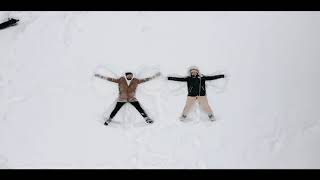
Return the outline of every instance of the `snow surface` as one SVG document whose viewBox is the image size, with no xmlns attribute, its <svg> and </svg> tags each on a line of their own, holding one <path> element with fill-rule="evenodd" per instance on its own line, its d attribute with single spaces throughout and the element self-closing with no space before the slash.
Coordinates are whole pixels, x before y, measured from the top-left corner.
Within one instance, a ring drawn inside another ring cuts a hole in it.
<svg viewBox="0 0 320 180">
<path fill-rule="evenodd" d="M 19 25 L 0 31 L 0 168 L 6 168 L 265 168 L 320 168 L 320 126 L 319 122 L 320 62 L 320 12 L 0 12 L 0 22 L 12 17 L 20 19 Z M 183 76 L 190 65 L 197 65 L 203 74 L 213 74 L 221 72 L 228 74 L 227 81 L 223 80 L 208 84 L 208 99 L 218 118 L 217 122 L 211 123 L 204 120 L 199 111 L 195 110 L 193 122 L 182 123 L 178 120 L 186 99 L 186 84 L 166 81 L 165 76 L 173 74 Z M 102 116 L 110 111 L 117 95 L 117 86 L 113 83 L 94 78 L 93 74 L 97 72 L 118 76 L 129 68 L 141 77 L 152 75 L 159 70 L 164 74 L 159 78 L 138 87 L 137 96 L 141 103 L 155 120 L 155 124 L 146 127 L 137 111 L 127 104 L 116 117 L 119 123 L 109 127 L 102 126 Z"/>
</svg>

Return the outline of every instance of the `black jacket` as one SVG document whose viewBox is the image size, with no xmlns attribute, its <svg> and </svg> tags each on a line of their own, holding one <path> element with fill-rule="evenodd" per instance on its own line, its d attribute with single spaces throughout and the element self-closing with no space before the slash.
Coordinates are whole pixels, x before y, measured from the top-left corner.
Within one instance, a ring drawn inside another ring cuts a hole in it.
<svg viewBox="0 0 320 180">
<path fill-rule="evenodd" d="M 168 77 L 168 80 L 178 81 L 187 82 L 188 90 L 188 96 L 205 96 L 206 94 L 206 89 L 205 82 L 208 80 L 213 80 L 221 78 L 224 78 L 224 75 L 216 75 L 214 76 L 200 76 L 194 77 L 190 76 L 182 78 L 176 77 Z"/>
</svg>

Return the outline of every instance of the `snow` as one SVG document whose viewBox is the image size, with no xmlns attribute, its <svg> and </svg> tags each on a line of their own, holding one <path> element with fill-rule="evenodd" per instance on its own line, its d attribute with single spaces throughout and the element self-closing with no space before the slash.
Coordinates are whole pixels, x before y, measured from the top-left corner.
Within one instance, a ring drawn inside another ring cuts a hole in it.
<svg viewBox="0 0 320 180">
<path fill-rule="evenodd" d="M 320 12 L 59 12 L 20 12 L 0 12 L 1 22 L 9 17 L 20 18 L 19 25 L 0 31 L 0 168 L 192 168 L 320 168 L 319 144 L 320 132 L 318 113 L 320 84 L 318 79 L 320 75 L 319 66 Z M 185 76 L 187 68 L 192 65 L 197 65 L 203 74 L 217 74 L 221 72 L 228 76 L 227 80 L 208 83 L 208 100 L 219 120 L 213 123 L 203 120 L 204 116 L 197 110 L 193 114 L 193 122 L 183 123 L 178 120 L 186 99 L 186 85 L 180 82 L 171 82 L 164 80 L 167 75 Z M 144 125 L 143 120 L 134 108 L 129 104 L 122 108 L 115 119 L 120 123 L 110 127 L 102 126 L 101 119 L 103 115 L 109 113 L 117 96 L 117 86 L 113 83 L 94 78 L 93 74 L 97 72 L 118 76 L 129 69 L 141 77 L 152 75 L 160 70 L 163 76 L 138 87 L 137 96 L 141 103 L 155 120 L 154 125 Z"/>
</svg>

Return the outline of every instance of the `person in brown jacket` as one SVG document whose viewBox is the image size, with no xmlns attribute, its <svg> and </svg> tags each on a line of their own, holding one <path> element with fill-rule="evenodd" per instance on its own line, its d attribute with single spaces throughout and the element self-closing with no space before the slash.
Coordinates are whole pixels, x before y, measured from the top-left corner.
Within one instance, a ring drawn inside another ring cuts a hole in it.
<svg viewBox="0 0 320 180">
<path fill-rule="evenodd" d="M 154 75 L 154 76 L 142 79 L 138 79 L 133 77 L 133 73 L 131 72 L 126 72 L 124 77 L 116 78 L 106 77 L 99 74 L 95 74 L 96 77 L 113 82 L 118 84 L 119 90 L 119 94 L 115 108 L 114 108 L 109 117 L 105 122 L 104 124 L 107 125 L 110 123 L 116 114 L 121 108 L 124 104 L 128 102 L 134 106 L 145 119 L 147 123 L 153 123 L 153 120 L 149 117 L 148 116 L 141 106 L 139 102 L 135 96 L 136 92 L 136 88 L 137 88 L 139 84 L 146 82 L 155 78 L 161 75 L 160 71 Z"/>
</svg>

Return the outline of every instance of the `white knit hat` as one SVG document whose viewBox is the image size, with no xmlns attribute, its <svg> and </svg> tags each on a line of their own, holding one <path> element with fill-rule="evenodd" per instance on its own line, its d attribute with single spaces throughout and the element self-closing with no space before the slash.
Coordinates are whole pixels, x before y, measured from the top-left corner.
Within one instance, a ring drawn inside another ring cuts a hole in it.
<svg viewBox="0 0 320 180">
<path fill-rule="evenodd" d="M 189 72 L 190 74 L 192 70 L 194 70 L 198 71 L 199 74 L 200 72 L 200 71 L 198 67 L 196 66 L 190 66 L 188 70 L 189 70 Z"/>
<path fill-rule="evenodd" d="M 190 66 L 189 69 L 189 71 L 193 70 L 197 70 L 199 73 L 199 68 L 196 66 Z"/>
</svg>

